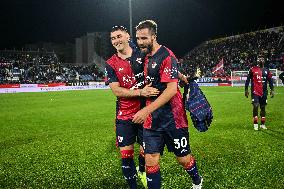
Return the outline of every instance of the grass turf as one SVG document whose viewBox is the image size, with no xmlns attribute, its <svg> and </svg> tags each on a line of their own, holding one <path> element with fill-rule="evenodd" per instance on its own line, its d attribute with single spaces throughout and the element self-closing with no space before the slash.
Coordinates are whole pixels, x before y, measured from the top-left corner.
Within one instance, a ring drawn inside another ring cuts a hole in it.
<svg viewBox="0 0 284 189">
<path fill-rule="evenodd" d="M 0 188 L 88 188 L 111 189 L 128 188 L 121 172 L 119 154 L 115 146 L 114 126 L 115 98 L 110 90 L 93 90 L 89 91 L 77 91 L 38 93 L 0 94 Z M 194 128 L 190 126 L 190 141 L 192 153 L 196 157 L 199 169 L 204 178 L 204 188 L 236 188 L 240 189 L 255 188 L 284 188 L 284 150 L 284 87 L 276 88 L 275 99 L 268 98 L 267 115 L 267 122 L 268 130 L 254 131 L 252 124 L 252 108 L 249 99 L 244 97 L 243 88 L 219 87 L 204 87 L 202 88 L 213 108 L 214 118 L 211 128 L 205 133 L 199 133 Z M 164 189 L 183 189 L 190 188 L 191 182 L 188 176 L 177 163 L 173 154 L 166 152 L 161 159 L 161 167 Z M 143 184 L 138 183 L 141 189 Z"/>
</svg>

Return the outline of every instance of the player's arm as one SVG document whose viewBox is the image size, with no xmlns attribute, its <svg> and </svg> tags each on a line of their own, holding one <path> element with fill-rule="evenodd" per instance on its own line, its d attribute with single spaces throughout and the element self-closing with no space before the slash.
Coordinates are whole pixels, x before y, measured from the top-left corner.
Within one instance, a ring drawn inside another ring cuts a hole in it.
<svg viewBox="0 0 284 189">
<path fill-rule="evenodd" d="M 114 95 L 118 97 L 123 97 L 128 98 L 141 96 L 146 97 L 157 96 L 159 93 L 158 89 L 151 87 L 151 84 L 147 85 L 142 89 L 128 89 L 120 86 L 119 82 L 113 82 L 109 84 L 109 85 Z"/>
<path fill-rule="evenodd" d="M 245 96 L 248 98 L 249 95 L 248 88 L 250 81 L 252 78 L 252 72 L 250 68 L 249 75 L 248 73 L 247 79 L 245 83 Z"/>
<path fill-rule="evenodd" d="M 167 86 L 165 90 L 163 92 L 154 102 L 149 105 L 147 109 L 151 113 L 159 108 L 171 100 L 173 96 L 177 93 L 177 82 L 170 82 L 166 84 Z"/>
<path fill-rule="evenodd" d="M 148 112 L 152 113 L 153 112 L 165 104 L 169 101 L 170 101 L 173 96 L 177 93 L 177 82 L 170 82 L 168 83 L 166 88 L 160 96 L 152 103 L 148 106 L 144 108 L 146 108 Z"/>
<path fill-rule="evenodd" d="M 121 87 L 120 86 L 119 82 L 113 82 L 109 84 L 110 87 L 114 95 L 118 97 L 124 97 L 128 98 L 140 96 L 142 95 L 141 92 L 142 94 L 142 89 L 138 89 L 132 90 Z"/>
<path fill-rule="evenodd" d="M 268 81 L 270 89 L 270 93 L 271 97 L 274 97 L 274 88 L 272 74 L 269 70 L 268 73 Z"/>
<path fill-rule="evenodd" d="M 145 107 L 134 115 L 134 117 L 132 121 L 135 123 L 140 123 L 141 125 L 149 114 L 150 114 L 168 102 L 177 92 L 177 82 L 170 82 L 166 84 L 167 86 L 166 88 L 160 96 L 153 102 L 149 105 Z"/>
<path fill-rule="evenodd" d="M 182 81 L 186 83 L 188 83 L 187 77 L 178 71 L 178 78 Z"/>
<path fill-rule="evenodd" d="M 118 97 L 123 97 L 128 98 L 141 96 L 148 97 L 153 96 L 157 96 L 159 93 L 158 89 L 151 87 L 151 84 L 147 85 L 142 89 L 133 89 L 133 90 L 125 88 L 120 86 L 119 81 L 119 80 L 113 67 L 108 64 L 106 64 L 106 68 L 105 73 L 107 79 L 106 83 L 108 83 L 114 95 Z"/>
<path fill-rule="evenodd" d="M 160 72 L 161 82 L 166 84 L 166 88 L 158 98 L 153 102 L 139 111 L 134 115 L 133 122 L 136 123 L 143 123 L 149 114 L 150 114 L 168 102 L 177 92 L 177 80 L 178 76 L 177 65 L 177 61 L 175 57 L 173 56 L 169 56 L 171 57 L 166 58 L 163 63 L 160 69 Z"/>
<path fill-rule="evenodd" d="M 108 83 L 114 95 L 118 97 L 132 97 L 141 96 L 140 90 L 131 90 L 124 88 L 120 87 L 119 80 L 115 71 L 113 67 L 107 63 L 106 66 L 105 70 L 105 74 L 107 79 L 106 83 Z"/>
</svg>

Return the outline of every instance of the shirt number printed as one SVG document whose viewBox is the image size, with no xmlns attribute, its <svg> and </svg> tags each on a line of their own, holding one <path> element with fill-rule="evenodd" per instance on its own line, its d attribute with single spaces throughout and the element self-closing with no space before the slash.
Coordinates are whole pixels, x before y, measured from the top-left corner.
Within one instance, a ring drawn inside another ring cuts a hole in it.
<svg viewBox="0 0 284 189">
<path fill-rule="evenodd" d="M 186 137 L 182 137 L 181 139 L 174 139 L 175 147 L 177 149 L 181 148 L 179 147 L 185 148 L 187 145 L 187 141 Z"/>
</svg>

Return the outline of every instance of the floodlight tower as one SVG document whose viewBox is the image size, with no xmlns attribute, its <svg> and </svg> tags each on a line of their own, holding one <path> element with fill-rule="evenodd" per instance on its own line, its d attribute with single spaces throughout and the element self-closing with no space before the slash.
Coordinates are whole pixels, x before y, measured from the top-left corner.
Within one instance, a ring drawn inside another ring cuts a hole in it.
<svg viewBox="0 0 284 189">
<path fill-rule="evenodd" d="M 130 37 L 133 37 L 132 28 L 132 5 L 131 1 L 133 0 L 129 0 L 129 25 Z"/>
</svg>

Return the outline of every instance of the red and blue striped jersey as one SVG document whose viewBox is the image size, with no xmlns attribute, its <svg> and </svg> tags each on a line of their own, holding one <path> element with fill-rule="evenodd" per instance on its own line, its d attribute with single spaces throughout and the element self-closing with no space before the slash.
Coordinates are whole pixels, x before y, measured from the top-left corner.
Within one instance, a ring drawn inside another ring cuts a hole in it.
<svg viewBox="0 0 284 189">
<path fill-rule="evenodd" d="M 245 88 L 247 91 L 250 80 L 251 82 L 251 93 L 256 95 L 259 96 L 267 96 L 267 82 L 269 82 L 270 89 L 274 90 L 273 89 L 273 81 L 271 72 L 266 68 L 261 68 L 257 66 L 253 66 L 250 70 L 245 84 Z"/>
<path fill-rule="evenodd" d="M 156 88 L 162 93 L 166 88 L 168 82 L 178 82 L 178 75 L 177 60 L 175 56 L 172 51 L 162 45 L 153 56 L 146 56 L 145 60 L 144 71 L 146 83 L 152 83 L 152 87 Z M 152 114 L 148 116 L 144 124 L 144 128 L 155 130 L 165 130 L 170 129 L 174 127 L 179 128 L 188 127 L 188 122 L 183 102 L 182 95 L 177 87 L 177 93 L 173 96 L 171 100 L 164 105 L 153 112 Z M 150 97 L 152 98 L 147 98 L 146 103 L 148 105 L 159 97 Z"/>
<path fill-rule="evenodd" d="M 130 58 L 124 59 L 121 58 L 115 54 L 109 59 L 107 60 L 106 69 L 106 75 L 107 83 L 118 82 L 121 87 L 128 89 L 133 89 L 143 88 L 144 86 L 143 60 L 144 58 L 140 51 L 137 49 L 133 49 L 132 55 Z M 117 105 L 117 119 L 126 120 L 132 120 L 133 116 L 143 107 L 144 107 L 142 98 L 138 97 L 132 98 L 127 98 L 119 97 Z"/>
</svg>

